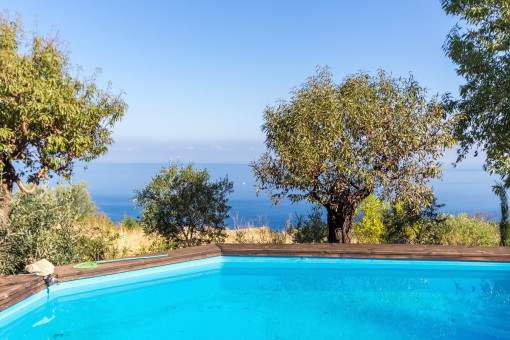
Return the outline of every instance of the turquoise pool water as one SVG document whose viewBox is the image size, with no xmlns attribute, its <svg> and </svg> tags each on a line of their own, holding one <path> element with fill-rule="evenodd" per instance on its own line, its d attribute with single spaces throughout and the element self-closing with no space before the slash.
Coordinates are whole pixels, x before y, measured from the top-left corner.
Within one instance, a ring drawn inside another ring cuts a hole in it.
<svg viewBox="0 0 510 340">
<path fill-rule="evenodd" d="M 0 339 L 398 339 L 510 339 L 510 263 L 487 263 L 477 262 L 305 258 L 241 257 L 222 256 L 118 274 L 67 282 L 53 286 L 15 305 L 0 313 Z"/>
</svg>

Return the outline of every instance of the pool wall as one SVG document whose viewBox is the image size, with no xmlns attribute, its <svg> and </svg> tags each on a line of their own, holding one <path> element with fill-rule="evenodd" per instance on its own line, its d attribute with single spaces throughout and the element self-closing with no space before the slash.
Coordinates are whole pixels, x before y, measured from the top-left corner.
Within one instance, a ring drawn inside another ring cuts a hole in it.
<svg viewBox="0 0 510 340">
<path fill-rule="evenodd" d="M 74 269 L 72 265 L 55 267 L 55 272 L 62 282 L 70 281 L 166 265 L 176 263 L 225 255 L 226 256 L 274 256 L 297 257 L 332 257 L 355 258 L 402 259 L 448 260 L 510 262 L 510 247 L 480 247 L 458 246 L 418 245 L 406 245 L 384 244 L 375 245 L 367 244 L 212 244 L 158 253 L 150 255 L 161 255 L 168 254 L 168 256 L 149 259 L 132 260 L 101 264 L 97 267 L 92 269 Z M 30 275 L 14 275 L 0 278 L 0 311 L 9 307 L 46 289 L 42 278 Z"/>
</svg>

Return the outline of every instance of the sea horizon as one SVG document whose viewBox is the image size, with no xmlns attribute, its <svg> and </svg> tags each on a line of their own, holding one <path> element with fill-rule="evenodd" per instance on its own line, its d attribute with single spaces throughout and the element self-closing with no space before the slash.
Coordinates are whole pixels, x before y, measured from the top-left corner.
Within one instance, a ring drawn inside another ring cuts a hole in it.
<svg viewBox="0 0 510 340">
<path fill-rule="evenodd" d="M 124 216 L 136 218 L 140 215 L 140 211 L 134 209 L 135 204 L 132 200 L 135 189 L 139 190 L 146 185 L 162 166 L 167 166 L 170 162 L 104 162 L 97 161 L 87 164 L 79 164 L 70 183 L 75 184 L 86 180 L 88 190 L 99 212 L 105 213 L 113 222 L 120 222 Z M 244 224 L 248 222 L 255 226 L 267 225 L 274 229 L 282 229 L 289 220 L 295 221 L 296 215 L 305 215 L 311 210 L 312 204 L 304 202 L 292 203 L 287 199 L 282 200 L 281 204 L 273 206 L 267 192 L 263 191 L 257 196 L 256 191 L 256 182 L 251 171 L 249 164 L 242 162 L 208 163 L 194 162 L 196 167 L 208 169 L 212 181 L 227 176 L 234 184 L 234 192 L 228 197 L 230 206 L 229 217 L 225 222 L 229 227 L 233 227 L 236 222 Z M 494 178 L 474 166 L 465 166 L 461 165 L 455 168 L 447 164 L 443 169 L 443 181 L 437 180 L 431 181 L 431 186 L 436 196 L 438 203 L 445 204 L 440 210 L 445 213 L 457 215 L 461 213 L 472 215 L 478 213 L 494 221 L 499 220 L 500 215 L 498 198 L 492 193 L 491 188 L 494 183 Z M 50 187 L 55 185 L 60 179 L 54 178 L 49 183 Z M 68 183 L 61 179 L 61 183 Z"/>
</svg>

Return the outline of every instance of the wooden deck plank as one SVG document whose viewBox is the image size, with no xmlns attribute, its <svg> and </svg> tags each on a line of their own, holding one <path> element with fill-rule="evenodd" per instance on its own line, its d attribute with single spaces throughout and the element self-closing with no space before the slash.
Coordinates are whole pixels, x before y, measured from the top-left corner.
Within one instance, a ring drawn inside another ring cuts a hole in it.
<svg viewBox="0 0 510 340">
<path fill-rule="evenodd" d="M 469 260 L 486 261 L 510 261 L 510 247 L 479 247 L 457 246 L 417 245 L 395 245 L 385 244 L 377 245 L 355 244 L 309 244 L 305 245 L 293 244 L 286 244 L 282 245 L 272 244 L 253 244 L 249 245 L 227 244 L 220 244 L 222 255 L 241 256 L 275 256 L 324 257 L 392 258 L 425 259 Z"/>
<path fill-rule="evenodd" d="M 74 269 L 72 265 L 57 267 L 54 271 L 62 281 L 66 281 L 78 279 L 111 274 L 135 270 L 159 266 L 175 263 L 222 255 L 219 247 L 214 244 L 175 250 L 164 253 L 149 254 L 156 255 L 168 254 L 168 257 L 161 257 L 157 258 L 128 261 L 123 261 L 100 264 L 98 267 L 90 269 Z"/>
<path fill-rule="evenodd" d="M 33 275 L 18 275 L 12 276 L 0 277 L 0 311 L 23 300 L 24 299 L 44 289 L 46 286 L 43 281 L 42 277 L 38 277 Z"/>
<path fill-rule="evenodd" d="M 98 267 L 90 269 L 74 269 L 72 265 L 55 267 L 55 272 L 62 281 L 67 281 L 135 270 L 222 255 L 237 256 L 279 256 L 302 257 L 335 257 L 358 258 L 399 259 L 457 260 L 484 261 L 495 261 L 510 262 L 510 247 L 440 246 L 436 245 L 368 244 L 211 244 L 159 253 L 149 255 L 161 255 L 168 254 L 168 256 L 148 259 L 131 260 L 100 264 Z M 17 275 L 13 276 L 0 277 L 0 311 L 42 290 L 46 287 L 41 277 L 29 275 Z"/>
</svg>

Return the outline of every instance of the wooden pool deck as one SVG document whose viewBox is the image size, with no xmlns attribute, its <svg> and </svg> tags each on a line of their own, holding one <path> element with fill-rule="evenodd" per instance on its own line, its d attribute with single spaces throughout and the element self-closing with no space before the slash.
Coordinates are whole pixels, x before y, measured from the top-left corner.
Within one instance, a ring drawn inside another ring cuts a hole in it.
<svg viewBox="0 0 510 340">
<path fill-rule="evenodd" d="M 142 259 L 99 264 L 97 268 L 87 269 L 74 269 L 72 265 L 55 267 L 55 273 L 62 282 L 153 267 L 222 255 L 235 256 L 277 256 L 300 257 L 333 257 L 356 258 L 401 259 L 453 260 L 476 261 L 489 261 L 510 262 L 510 247 L 439 246 L 435 245 L 408 245 L 386 244 L 375 245 L 367 244 L 211 244 L 159 253 L 149 255 L 169 255 L 165 257 Z M 0 311 L 46 288 L 42 277 L 30 275 L 15 275 L 11 276 L 0 277 Z"/>
</svg>

